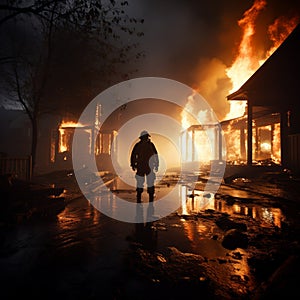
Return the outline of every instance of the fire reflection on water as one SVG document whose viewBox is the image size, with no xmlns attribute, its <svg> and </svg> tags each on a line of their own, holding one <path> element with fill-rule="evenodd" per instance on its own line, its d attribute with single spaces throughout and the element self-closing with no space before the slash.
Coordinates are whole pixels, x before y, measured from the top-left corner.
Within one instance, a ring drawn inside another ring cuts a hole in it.
<svg viewBox="0 0 300 300">
<path fill-rule="evenodd" d="M 231 202 L 221 197 L 217 197 L 212 193 L 204 192 L 199 189 L 193 189 L 184 183 L 175 187 L 178 191 L 179 200 L 180 206 L 177 211 L 179 215 L 185 216 L 199 213 L 207 210 L 211 210 L 232 215 L 237 215 L 249 217 L 259 222 L 263 226 L 273 226 L 281 228 L 281 223 L 284 217 L 280 208 L 266 206 L 248 201 L 245 197 L 244 201 L 240 201 L 232 197 Z M 94 195 L 93 199 L 89 204 L 90 210 L 88 210 L 83 218 L 88 218 L 92 217 L 95 223 L 99 222 L 99 212 L 93 214 L 94 207 L 105 207 L 106 211 L 110 212 L 113 217 L 118 209 L 116 199 L 116 194 L 108 191 L 105 193 Z M 64 211 L 58 216 L 62 224 L 68 219 L 68 213 Z M 158 202 L 160 199 L 159 195 L 164 192 L 158 188 Z M 205 229 L 199 227 L 199 232 L 205 231 Z M 129 197 L 131 200 L 131 193 L 129 193 Z"/>
<path fill-rule="evenodd" d="M 199 254 L 213 261 L 216 260 L 216 264 L 213 264 L 214 273 L 219 275 L 223 282 L 225 278 L 230 278 L 230 285 L 238 284 L 238 282 L 247 282 L 251 285 L 253 280 L 247 260 L 249 254 L 247 250 L 240 248 L 230 254 L 221 244 L 218 240 L 212 237 L 219 235 L 219 230 L 216 224 L 210 220 L 202 219 L 187 221 L 185 216 L 199 213 L 209 209 L 215 211 L 232 215 L 247 216 L 257 221 L 260 226 L 274 226 L 281 227 L 282 214 L 280 208 L 264 207 L 248 203 L 235 203 L 231 205 L 226 203 L 225 199 L 216 199 L 213 194 L 209 194 L 201 190 L 191 189 L 186 185 L 180 186 L 181 206 L 178 212 L 182 215 L 182 226 L 187 237 L 194 252 Z M 231 264 L 223 264 L 217 263 L 218 259 L 227 261 L 229 257 Z"/>
<path fill-rule="evenodd" d="M 215 223 L 211 218 L 207 219 L 203 218 L 187 220 L 184 216 L 203 212 L 208 209 L 232 215 L 248 216 L 264 226 L 281 226 L 282 213 L 280 209 L 269 207 L 263 207 L 250 203 L 240 203 L 237 201 L 230 206 L 224 199 L 219 199 L 212 194 L 203 191 L 199 189 L 193 189 L 184 184 L 173 187 L 179 190 L 177 194 L 180 199 L 181 206 L 177 212 L 182 215 L 180 226 L 173 228 L 182 228 L 184 237 L 188 239 L 190 248 L 192 252 L 207 258 L 211 264 L 212 272 L 218 275 L 224 281 L 228 280 L 228 284 L 232 285 L 239 284 L 239 282 L 246 282 L 250 284 L 253 280 L 247 260 L 250 255 L 248 250 L 239 248 L 233 251 L 229 251 L 222 246 L 219 238 L 214 238 L 214 236 L 218 236 L 220 231 Z M 103 205 L 115 212 L 118 208 L 115 194 L 110 192 L 106 192 L 101 194 L 96 194 L 92 202 L 88 202 L 88 207 L 80 208 L 76 206 L 74 208 L 67 206 L 65 210 L 58 215 L 58 224 L 61 234 L 59 238 L 61 248 L 78 247 L 85 247 L 83 243 L 87 243 L 89 249 L 95 250 L 94 253 L 98 253 L 103 245 L 103 243 L 95 243 L 99 237 L 110 235 L 110 231 L 105 230 L 103 225 L 110 218 L 104 218 L 102 214 L 93 207 Z M 158 245 L 163 240 L 168 231 L 163 231 L 158 236 Z M 124 190 L 124 194 L 130 199 L 134 198 L 135 194 Z M 180 236 L 175 235 L 175 241 L 180 240 Z M 158 188 L 158 193 L 165 188 Z M 85 242 L 80 240 L 85 238 Z M 165 187 L 167 190 L 171 187 Z"/>
<path fill-rule="evenodd" d="M 181 203 L 182 203 L 179 213 L 183 215 L 189 215 L 197 213 L 209 209 L 224 213 L 231 215 L 238 214 L 236 215 L 248 216 L 255 220 L 260 222 L 263 226 L 275 226 L 281 229 L 281 222 L 283 218 L 283 214 L 279 208 L 265 207 L 251 203 L 241 203 L 237 202 L 231 205 L 226 203 L 226 200 L 222 199 L 216 199 L 213 194 L 207 194 L 200 190 L 191 190 L 185 185 L 180 186 Z"/>
</svg>

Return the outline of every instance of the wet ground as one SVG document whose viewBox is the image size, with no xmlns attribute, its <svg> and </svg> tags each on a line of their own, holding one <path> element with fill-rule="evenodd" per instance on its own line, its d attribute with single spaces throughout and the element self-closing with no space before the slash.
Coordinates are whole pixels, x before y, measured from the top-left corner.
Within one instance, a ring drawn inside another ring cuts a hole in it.
<svg viewBox="0 0 300 300">
<path fill-rule="evenodd" d="M 175 173 L 160 181 L 156 189 L 156 199 L 153 204 L 148 204 L 147 193 L 143 194 L 144 208 L 155 216 L 157 201 L 175 188 L 180 207 L 171 214 L 153 222 L 135 224 L 118 221 L 99 212 L 83 197 L 76 184 L 72 173 L 63 172 L 36 179 L 45 184 L 54 184 L 66 187 L 65 200 L 65 208 L 56 215 L 31 219 L 17 223 L 1 224 L 0 239 L 1 299 L 14 299 L 25 296 L 34 299 L 154 299 L 269 299 L 273 297 L 287 297 L 288 293 L 297 293 L 299 278 L 299 203 L 297 197 L 299 185 L 296 180 L 283 180 L 279 177 L 251 179 L 238 178 L 230 184 L 223 184 L 213 196 L 202 192 L 206 180 L 199 179 L 192 189 L 190 183 L 182 180 L 175 186 L 179 179 Z M 112 196 L 95 189 L 95 197 L 100 201 L 110 202 L 114 210 L 115 196 L 135 202 L 135 190 L 117 181 L 111 181 Z"/>
</svg>

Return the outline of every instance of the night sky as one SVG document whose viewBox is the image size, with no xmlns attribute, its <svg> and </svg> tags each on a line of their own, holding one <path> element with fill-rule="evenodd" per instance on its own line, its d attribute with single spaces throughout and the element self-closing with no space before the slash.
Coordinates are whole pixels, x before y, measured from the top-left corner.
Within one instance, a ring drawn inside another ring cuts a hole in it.
<svg viewBox="0 0 300 300">
<path fill-rule="evenodd" d="M 238 20 L 242 18 L 245 11 L 253 5 L 254 1 L 226 0 L 210 1 L 176 1 L 166 0 L 162 1 L 154 0 L 132 0 L 126 9 L 130 16 L 144 19 L 143 24 L 136 25 L 144 32 L 144 36 L 138 39 L 139 50 L 146 55 L 137 62 L 126 62 L 137 68 L 137 71 L 129 75 L 129 78 L 145 76 L 152 76 L 165 77 L 183 82 L 201 93 L 211 105 L 220 119 L 224 118 L 229 109 L 226 99 L 231 86 L 230 80 L 225 76 L 225 69 L 231 65 L 235 57 L 241 38 L 241 29 L 238 24 Z M 264 8 L 259 14 L 256 21 L 256 33 L 253 40 L 253 46 L 257 53 L 264 53 L 271 45 L 267 32 L 268 28 L 277 18 L 282 17 L 289 19 L 300 15 L 300 1 L 273 1 L 269 0 Z M 23 38 L 32 39 L 32 35 L 23 27 L 21 34 Z M 69 83 L 64 86 L 63 79 L 60 83 L 59 90 L 70 89 Z M 4 40 L 1 44 L 1 50 L 2 56 L 8 42 Z M 2 36 L 6 36 L 3 31 L 8 29 L 2 26 Z M 85 98 L 95 96 L 87 92 Z M 66 57 L 70 56 L 72 48 L 66 53 Z M 87 81 L 86 90 L 90 89 Z M 61 95 L 53 93 L 53 97 Z M 99 87 L 99 92 L 105 87 Z M 0 102 L 3 103 L 3 96 Z"/>
</svg>

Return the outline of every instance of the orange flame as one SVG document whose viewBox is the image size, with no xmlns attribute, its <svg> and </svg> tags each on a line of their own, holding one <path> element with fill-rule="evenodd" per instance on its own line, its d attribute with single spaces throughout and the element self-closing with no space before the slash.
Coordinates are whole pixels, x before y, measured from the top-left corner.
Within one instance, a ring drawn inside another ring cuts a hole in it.
<svg viewBox="0 0 300 300">
<path fill-rule="evenodd" d="M 206 128 L 202 127 L 208 124 L 211 118 L 211 111 L 206 109 L 197 111 L 197 116 L 194 117 L 191 113 L 195 112 L 197 109 L 197 100 L 195 97 L 196 93 L 194 90 L 193 93 L 187 97 L 187 102 L 184 109 L 181 113 L 181 125 L 182 129 L 181 142 L 182 157 L 185 162 L 196 162 L 207 163 L 214 158 L 214 146 L 216 137 L 215 136 L 215 128 Z M 201 144 L 201 148 L 197 147 Z M 192 125 L 199 125 L 195 127 Z M 200 121 L 201 121 L 201 126 L 200 125 Z"/>
<path fill-rule="evenodd" d="M 196 92 L 194 91 L 193 90 L 193 94 L 188 96 L 187 103 L 185 106 L 185 108 L 181 113 L 181 125 L 183 130 L 185 130 L 189 128 L 190 126 L 195 124 L 196 122 L 197 124 L 197 120 L 195 120 L 189 112 L 193 111 L 193 109 L 194 97 Z"/>
<path fill-rule="evenodd" d="M 239 46 L 238 54 L 233 63 L 226 71 L 227 76 L 231 79 L 232 85 L 232 89 L 228 92 L 231 93 L 240 88 L 251 76 L 269 57 L 280 45 L 292 31 L 295 28 L 299 21 L 299 17 L 294 17 L 289 19 L 284 16 L 277 18 L 268 28 L 268 34 L 273 45 L 271 47 L 265 54 L 264 58 L 260 59 L 256 56 L 253 48 L 252 47 L 252 42 L 255 32 L 255 22 L 258 15 L 266 6 L 266 0 L 255 0 L 251 8 L 244 13 L 244 17 L 238 21 L 238 25 L 243 29 L 242 39 Z M 230 119 L 242 116 L 245 113 L 246 101 L 230 101 L 230 112 L 226 115 L 225 119 Z"/>
<path fill-rule="evenodd" d="M 253 5 L 243 14 L 243 18 L 238 21 L 238 24 L 242 30 L 242 37 L 238 49 L 237 54 L 231 66 L 225 69 L 226 74 L 232 83 L 232 89 L 227 93 L 231 93 L 239 89 L 272 54 L 281 44 L 297 25 L 300 17 L 288 18 L 282 16 L 276 19 L 268 28 L 268 33 L 271 44 L 270 50 L 260 51 L 255 50 L 252 45 L 255 34 L 255 28 L 257 17 L 266 6 L 266 0 L 254 0 Z M 245 159 L 245 153 L 247 146 L 245 141 L 247 133 L 245 129 L 234 130 L 234 124 L 230 122 L 227 129 L 223 129 L 227 147 L 227 159 L 240 163 Z M 259 145 L 260 150 L 265 156 L 270 155 L 273 161 L 280 163 L 280 129 L 279 125 L 275 124 L 272 130 L 272 137 Z M 245 115 L 246 101 L 229 101 L 230 105 L 230 111 L 223 120 L 231 120 Z M 182 117 L 182 127 L 185 130 L 194 124 L 183 112 Z M 187 106 L 193 105 L 193 94 L 188 99 Z M 259 137 L 253 134 L 253 143 L 259 143 Z M 187 147 L 186 152 L 186 157 L 189 157 L 188 153 L 193 151 Z M 198 142 L 195 135 L 194 140 Z M 187 134 L 186 139 L 190 138 Z M 255 151 L 255 146 L 252 150 Z M 241 133 L 243 136 L 241 139 Z"/>
<path fill-rule="evenodd" d="M 264 60 L 260 60 L 260 65 L 262 65 L 266 59 L 272 55 L 273 53 L 293 30 L 297 25 L 299 22 L 299 17 L 288 18 L 284 16 L 281 16 L 275 20 L 273 24 L 271 24 L 268 28 L 268 32 L 271 42 L 272 40 L 273 45 L 266 53 Z"/>
<path fill-rule="evenodd" d="M 281 155 L 280 138 L 280 123 L 276 123 L 275 125 L 274 123 L 274 130 L 272 138 L 272 151 L 273 149 L 271 156 L 272 160 L 276 163 L 281 163 Z"/>
<path fill-rule="evenodd" d="M 58 130 L 59 130 L 59 151 L 60 153 L 65 152 L 70 150 L 70 146 L 72 134 L 65 129 L 70 128 L 83 127 L 83 125 L 82 124 L 71 121 L 62 121 L 62 122 Z"/>
<path fill-rule="evenodd" d="M 231 79 L 232 83 L 232 88 L 230 93 L 238 89 L 254 72 L 259 66 L 259 61 L 255 56 L 253 52 L 252 43 L 252 39 L 255 32 L 255 22 L 257 17 L 260 12 L 266 5 L 266 0 L 255 0 L 255 1 L 251 8 L 244 13 L 244 17 L 238 21 L 238 25 L 242 28 L 243 32 L 241 43 L 240 43 L 237 56 L 231 67 L 227 68 L 226 71 L 227 76 Z M 230 111 L 227 115 L 225 119 L 230 119 L 242 116 L 245 112 L 246 102 L 244 101 L 230 101 Z"/>
<path fill-rule="evenodd" d="M 223 131 L 226 142 L 227 152 L 227 160 L 234 162 L 234 164 L 240 163 L 241 159 L 240 146 L 241 141 L 241 137 L 240 130 L 236 129 L 235 128 L 235 121 L 231 120 L 228 125 Z"/>
<path fill-rule="evenodd" d="M 81 127 L 85 126 L 81 124 L 76 122 L 70 121 L 62 121 L 61 126 L 60 124 L 60 128 L 64 128 L 75 127 Z"/>
<path fill-rule="evenodd" d="M 299 17 L 296 17 L 289 19 L 283 16 L 276 19 L 268 28 L 268 32 L 272 45 L 268 51 L 266 51 L 264 58 L 260 60 L 254 55 L 251 46 L 251 40 L 254 33 L 254 20 L 250 18 L 249 25 L 245 24 L 246 16 L 255 16 L 255 13 L 251 14 L 246 12 L 244 18 L 238 23 L 245 25 L 243 38 L 239 48 L 239 54 L 231 67 L 226 70 L 228 75 L 231 79 L 233 84 L 233 88 L 230 92 L 238 89 L 255 71 L 255 67 L 260 66 L 264 63 L 281 44 L 297 25 L 299 21 Z M 267 143 L 262 143 L 260 146 L 262 152 L 269 153 L 271 158 L 275 163 L 281 163 L 280 144 L 280 125 L 275 123 L 272 140 Z M 233 161 L 235 157 L 239 157 L 239 139 L 236 135 L 240 135 L 238 131 L 232 131 L 229 126 L 225 132 L 230 132 L 230 140 L 232 144 L 237 144 L 227 149 L 228 159 Z M 226 119 L 230 119 L 242 116 L 245 114 L 246 101 L 230 101 L 230 112 L 227 114 Z M 255 1 L 254 6 L 257 5 L 256 9 L 260 9 L 263 7 L 257 4 L 264 4 L 264 1 Z M 255 136 L 252 137 L 255 144 Z M 255 152 L 255 147 L 253 147 L 253 152 Z M 228 146 L 230 144 L 227 139 Z"/>
</svg>

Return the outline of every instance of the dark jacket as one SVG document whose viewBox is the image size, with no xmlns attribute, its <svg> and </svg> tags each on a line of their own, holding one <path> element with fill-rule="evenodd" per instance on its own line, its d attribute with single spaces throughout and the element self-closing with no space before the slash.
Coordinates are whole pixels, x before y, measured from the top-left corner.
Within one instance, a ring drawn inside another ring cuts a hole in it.
<svg viewBox="0 0 300 300">
<path fill-rule="evenodd" d="M 158 170 L 159 162 L 157 152 L 155 145 L 148 139 L 142 139 L 137 143 L 136 143 L 132 151 L 130 160 L 131 166 L 134 170 L 137 170 L 137 174 L 142 175 L 148 174 L 154 169 Z"/>
</svg>

